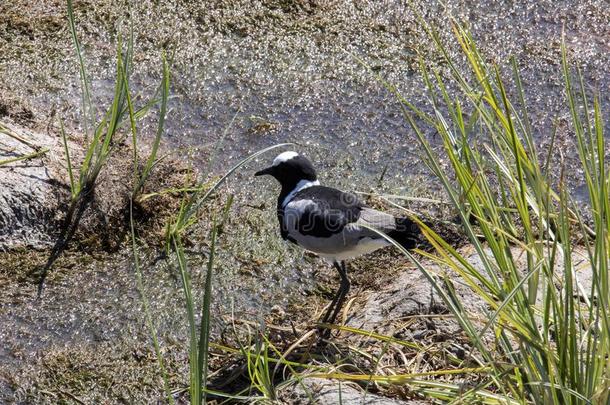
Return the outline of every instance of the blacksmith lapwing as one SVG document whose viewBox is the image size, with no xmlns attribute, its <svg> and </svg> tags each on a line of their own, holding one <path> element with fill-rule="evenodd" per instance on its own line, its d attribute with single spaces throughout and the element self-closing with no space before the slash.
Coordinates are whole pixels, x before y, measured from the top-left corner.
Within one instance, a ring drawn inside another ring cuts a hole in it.
<svg viewBox="0 0 610 405">
<path fill-rule="evenodd" d="M 350 287 L 350 282 L 346 271 L 345 260 L 369 253 L 382 247 L 390 245 L 382 236 L 366 227 L 375 229 L 389 236 L 408 249 L 414 248 L 421 234 L 417 225 L 410 218 L 399 218 L 365 206 L 356 195 L 320 185 L 315 169 L 309 160 L 295 152 L 287 151 L 277 156 L 270 167 L 256 172 L 256 176 L 271 175 L 281 184 L 281 190 L 277 203 L 277 214 L 282 238 L 291 242 L 332 262 L 341 276 L 341 285 L 322 319 L 322 323 L 334 323 Z"/>
</svg>

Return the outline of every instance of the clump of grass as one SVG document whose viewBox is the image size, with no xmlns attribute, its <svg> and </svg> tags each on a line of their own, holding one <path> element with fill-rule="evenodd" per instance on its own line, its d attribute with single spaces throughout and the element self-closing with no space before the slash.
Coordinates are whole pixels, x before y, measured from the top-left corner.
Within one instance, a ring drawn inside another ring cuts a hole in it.
<svg viewBox="0 0 610 405">
<path fill-rule="evenodd" d="M 444 401 L 495 403 L 551 403 L 574 404 L 607 403 L 610 399 L 610 349 L 609 300 L 610 196 L 604 125 L 598 98 L 587 94 L 579 70 L 575 86 L 564 45 L 561 56 L 567 100 L 581 166 L 591 199 L 591 207 L 580 207 L 573 203 L 566 184 L 563 167 L 558 184 L 552 184 L 550 176 L 554 138 L 544 161 L 540 161 L 528 115 L 523 86 L 514 60 L 512 75 L 517 102 L 510 101 L 506 80 L 497 66 L 486 61 L 468 32 L 455 23 L 453 29 L 467 63 L 465 68 L 452 58 L 435 30 L 421 21 L 450 70 L 447 79 L 421 61 L 420 66 L 433 111 L 429 114 L 402 97 L 392 85 L 384 83 L 402 102 L 405 115 L 422 148 L 425 162 L 442 184 L 461 221 L 462 227 L 483 264 L 479 268 L 422 222 L 421 229 L 436 249 L 436 255 L 424 254 L 453 272 L 489 307 L 488 320 L 482 329 L 464 310 L 449 277 L 438 282 L 418 258 L 396 244 L 426 276 L 458 321 L 474 348 L 467 358 L 481 378 L 480 384 L 465 390 L 458 384 L 432 381 L 415 376 L 393 377 L 369 376 L 387 384 L 408 384 L 428 397 Z M 579 269 L 572 259 L 577 248 L 573 242 L 582 238 L 592 279 L 591 289 L 585 292 L 576 275 Z M 449 159 L 450 168 L 446 170 L 424 135 L 424 126 L 431 126 L 441 137 L 445 157 Z M 581 213 L 586 208 L 593 222 L 586 224 Z M 520 267 L 517 252 L 526 255 L 525 268 Z M 484 338 L 488 330 L 492 332 L 492 346 Z M 457 89 L 457 94 L 449 94 L 450 85 Z M 333 376 L 346 379 L 363 377 Z"/>
<path fill-rule="evenodd" d="M 95 187 L 99 176 L 122 137 L 121 129 L 129 124 L 131 132 L 134 157 L 134 183 L 132 199 L 137 199 L 157 160 L 157 155 L 166 115 L 169 92 L 169 70 L 165 58 L 163 58 L 163 77 L 160 88 L 160 99 L 154 97 L 137 110 L 133 106 L 129 86 L 129 78 L 132 64 L 133 46 L 133 32 L 131 28 L 126 52 L 123 48 L 122 37 L 118 35 L 116 54 L 116 66 L 113 101 L 97 123 L 96 110 L 91 99 L 90 81 L 87 74 L 79 40 L 77 36 L 72 1 L 67 0 L 68 21 L 78 60 L 82 91 L 83 119 L 87 144 L 84 157 L 80 163 L 74 162 L 70 152 L 63 123 L 59 122 L 66 158 L 70 189 L 70 199 L 67 211 L 62 225 L 60 234 L 42 271 L 37 295 L 41 295 L 46 275 L 73 237 L 80 223 L 82 216 L 92 200 Z M 151 152 L 142 170 L 138 170 L 137 139 L 136 121 L 141 118 L 159 101 L 161 105 L 158 127 Z"/>
<path fill-rule="evenodd" d="M 84 159 L 77 169 L 72 163 L 66 140 L 66 135 L 62 124 L 61 129 L 66 154 L 67 166 L 70 178 L 71 197 L 73 204 L 85 195 L 89 194 L 94 187 L 98 177 L 116 145 L 121 128 L 128 124 L 131 132 L 134 160 L 134 176 L 136 177 L 132 195 L 136 196 L 142 188 L 157 160 L 157 155 L 166 117 L 169 94 L 169 69 L 164 56 L 162 68 L 163 77 L 160 87 L 160 98 L 154 97 L 138 110 L 134 109 L 129 88 L 129 79 L 133 56 L 133 32 L 130 26 L 130 33 L 126 51 L 124 51 L 121 34 L 117 39 L 115 85 L 115 89 L 112 103 L 100 121 L 96 123 L 96 110 L 91 100 L 90 82 L 87 74 L 79 40 L 76 33 L 72 2 L 68 0 L 67 5 L 71 33 L 78 58 L 83 96 L 83 118 L 86 140 L 89 140 L 89 128 L 94 128 L 92 137 L 88 143 Z M 151 152 L 142 170 L 138 170 L 138 146 L 136 121 L 144 116 L 156 102 L 160 102 L 160 110 L 157 130 Z"/>
<path fill-rule="evenodd" d="M 273 345 L 264 334 L 264 330 L 258 330 L 256 336 L 255 342 L 250 341 L 245 344 L 240 343 L 240 348 L 242 355 L 246 360 L 247 372 L 250 383 L 250 391 L 262 396 L 261 400 L 274 401 L 277 399 L 277 395 L 276 388 L 274 384 L 273 367 L 272 361 L 269 353 Z M 253 393 L 249 392 L 252 397 Z"/>
</svg>

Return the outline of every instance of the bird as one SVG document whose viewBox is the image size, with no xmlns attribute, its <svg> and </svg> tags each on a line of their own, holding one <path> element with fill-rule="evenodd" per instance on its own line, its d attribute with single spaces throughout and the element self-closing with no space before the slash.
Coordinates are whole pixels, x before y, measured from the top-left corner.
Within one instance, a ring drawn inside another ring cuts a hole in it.
<svg viewBox="0 0 610 405">
<path fill-rule="evenodd" d="M 374 209 L 365 205 L 354 193 L 346 192 L 330 187 L 320 185 L 315 168 L 308 159 L 294 151 L 287 151 L 277 155 L 270 166 L 255 173 L 255 176 L 270 175 L 280 183 L 281 188 L 277 203 L 277 215 L 282 239 L 314 253 L 330 262 L 338 272 L 341 280 L 338 288 L 321 322 L 333 325 L 350 289 L 350 282 L 346 268 L 346 261 L 369 253 L 392 244 L 372 228 L 388 236 L 407 249 L 415 249 L 420 239 L 421 231 L 415 221 L 406 217 L 397 217 Z M 331 330 L 327 329 L 327 337 Z"/>
</svg>

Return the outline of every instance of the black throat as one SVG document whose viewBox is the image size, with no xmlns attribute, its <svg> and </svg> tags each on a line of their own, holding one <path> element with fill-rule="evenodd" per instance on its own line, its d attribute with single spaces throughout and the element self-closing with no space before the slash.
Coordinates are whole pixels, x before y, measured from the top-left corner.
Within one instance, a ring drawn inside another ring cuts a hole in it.
<svg viewBox="0 0 610 405">
<path fill-rule="evenodd" d="M 282 205 L 285 199 L 289 194 L 295 190 L 300 181 L 307 182 L 307 181 L 312 182 L 311 180 L 303 179 L 299 179 L 301 180 L 297 180 L 285 183 L 282 183 L 281 187 L 281 191 L 279 197 L 278 196 L 277 206 L 278 210 L 283 210 L 283 209 Z"/>
</svg>

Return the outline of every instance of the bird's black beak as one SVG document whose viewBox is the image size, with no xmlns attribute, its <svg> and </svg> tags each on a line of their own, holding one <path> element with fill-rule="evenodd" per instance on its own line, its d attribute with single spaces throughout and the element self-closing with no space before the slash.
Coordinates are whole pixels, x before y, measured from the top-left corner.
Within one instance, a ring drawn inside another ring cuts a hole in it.
<svg viewBox="0 0 610 405">
<path fill-rule="evenodd" d="M 274 171 L 274 167 L 273 166 L 259 171 L 255 173 L 255 176 L 270 175 L 272 175 Z"/>
</svg>

